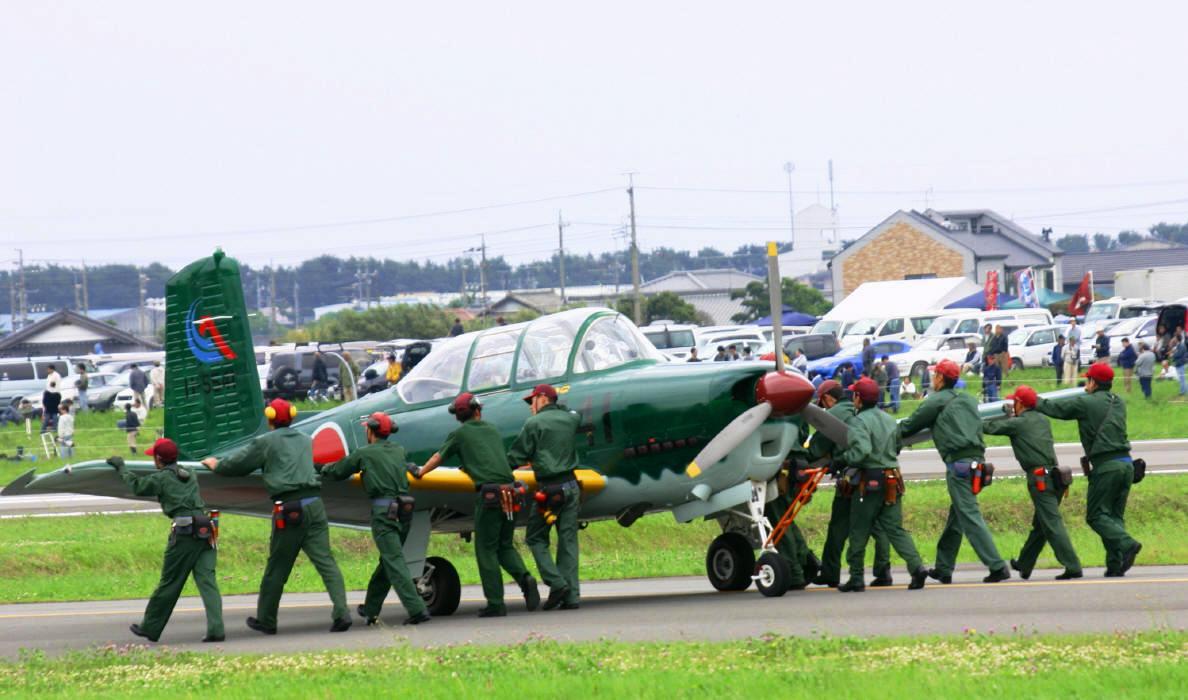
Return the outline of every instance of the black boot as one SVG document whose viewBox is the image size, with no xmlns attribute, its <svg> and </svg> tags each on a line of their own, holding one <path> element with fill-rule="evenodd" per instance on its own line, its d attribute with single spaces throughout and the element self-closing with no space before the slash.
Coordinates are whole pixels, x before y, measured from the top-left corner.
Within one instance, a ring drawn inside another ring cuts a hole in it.
<svg viewBox="0 0 1188 700">
<path fill-rule="evenodd" d="M 1020 576 L 1023 580 L 1028 580 L 1031 574 L 1031 570 L 1024 571 L 1016 559 L 1009 560 L 1009 565 L 1012 570 L 1019 572 Z"/>
<path fill-rule="evenodd" d="M 347 615 L 346 617 L 339 618 L 333 621 L 332 625 L 329 631 L 333 633 L 342 632 L 349 630 L 353 623 Z"/>
<path fill-rule="evenodd" d="M 277 632 L 276 628 L 268 628 L 263 625 L 254 617 L 248 617 L 245 622 L 249 628 L 267 635 L 275 635 Z"/>
<path fill-rule="evenodd" d="M 531 575 L 526 573 L 519 582 L 526 604 L 527 611 L 535 611 L 540 605 L 540 596 L 536 581 Z"/>
<path fill-rule="evenodd" d="M 417 625 L 429 621 L 431 618 L 427 611 L 422 611 L 421 613 L 409 617 L 403 621 L 402 625 Z"/>
<path fill-rule="evenodd" d="M 934 568 L 928 570 L 927 575 L 943 584 L 952 584 L 952 578 L 951 574 L 946 575 L 942 575 Z"/>
<path fill-rule="evenodd" d="M 216 643 L 225 641 L 225 635 L 213 635 L 207 634 L 201 641 L 204 643 Z"/>
<path fill-rule="evenodd" d="M 1083 572 L 1078 570 L 1074 572 L 1066 569 L 1064 572 L 1056 576 L 1054 580 L 1063 580 L 1078 579 L 1083 577 Z"/>
<path fill-rule="evenodd" d="M 929 575 L 929 569 L 921 565 L 912 575 L 911 582 L 909 583 L 908 590 L 918 590 L 923 588 Z"/>
<path fill-rule="evenodd" d="M 889 569 L 882 569 L 874 571 L 874 578 L 869 585 L 872 587 L 888 587 L 893 585 L 893 579 Z"/>
<path fill-rule="evenodd" d="M 1124 555 L 1121 571 L 1124 575 L 1133 565 L 1137 556 L 1140 552 L 1142 548 L 1141 544 L 1136 542 Z"/>
<path fill-rule="evenodd" d="M 852 578 L 839 586 L 837 590 L 840 592 L 862 592 L 865 590 L 865 586 L 861 579 L 856 579 Z"/>
<path fill-rule="evenodd" d="M 378 620 L 378 616 L 370 616 L 366 614 L 364 605 L 358 605 L 356 610 L 358 615 L 364 620 L 367 626 L 371 626 L 376 624 Z"/>
<path fill-rule="evenodd" d="M 995 571 L 991 571 L 990 574 L 983 579 L 984 583 L 995 583 L 1010 579 L 1010 573 L 1007 567 L 1005 566 Z"/>
<path fill-rule="evenodd" d="M 495 617 L 507 617 L 506 607 L 496 607 L 488 606 L 481 609 L 478 614 L 478 617 L 482 618 Z"/>
<path fill-rule="evenodd" d="M 561 587 L 559 588 L 551 588 L 548 596 L 543 606 L 543 610 L 552 610 L 562 604 L 569 591 L 569 587 Z"/>
<path fill-rule="evenodd" d="M 129 629 L 134 635 L 142 637 L 154 643 L 158 641 L 159 637 L 155 637 L 151 636 L 142 629 L 139 624 L 132 624 Z"/>
</svg>

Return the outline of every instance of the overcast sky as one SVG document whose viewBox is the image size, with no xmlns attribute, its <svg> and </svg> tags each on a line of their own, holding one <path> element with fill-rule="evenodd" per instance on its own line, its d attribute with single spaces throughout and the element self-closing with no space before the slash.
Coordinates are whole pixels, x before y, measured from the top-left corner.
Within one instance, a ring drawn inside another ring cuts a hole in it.
<svg viewBox="0 0 1188 700">
<path fill-rule="evenodd" d="M 485 231 L 490 254 L 521 260 L 547 257 L 555 249 L 558 208 L 569 222 L 567 248 L 600 252 L 624 245 L 614 234 L 627 218 L 626 171 L 636 173 L 640 247 L 724 248 L 786 236 L 788 213 L 784 161 L 792 160 L 796 207 L 828 200 L 827 161 L 833 158 L 843 237 L 856 237 L 898 208 L 995 208 L 1036 232 L 1047 224 L 1059 233 L 1143 228 L 1158 220 L 1188 221 L 1188 67 L 1183 40 L 1188 11 L 1183 3 L 916 3 L 616 2 L 574 3 L 170 3 L 8 2 L 0 6 L 0 237 L 3 261 L 22 248 L 27 260 L 161 262 L 177 267 L 219 246 L 250 263 L 292 263 L 324 253 L 443 260 L 477 244 Z M 653 189 L 758 190 L 738 192 Z"/>
</svg>

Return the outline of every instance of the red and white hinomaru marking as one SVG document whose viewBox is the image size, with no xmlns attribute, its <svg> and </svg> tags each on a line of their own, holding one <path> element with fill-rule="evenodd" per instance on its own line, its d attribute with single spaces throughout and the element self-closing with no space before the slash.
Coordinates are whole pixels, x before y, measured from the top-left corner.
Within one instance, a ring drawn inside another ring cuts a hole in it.
<svg viewBox="0 0 1188 700">
<path fill-rule="evenodd" d="M 315 464 L 328 464 L 344 458 L 348 453 L 346 437 L 340 426 L 335 423 L 327 422 L 318 427 L 312 435 L 312 444 L 313 460 Z"/>
</svg>

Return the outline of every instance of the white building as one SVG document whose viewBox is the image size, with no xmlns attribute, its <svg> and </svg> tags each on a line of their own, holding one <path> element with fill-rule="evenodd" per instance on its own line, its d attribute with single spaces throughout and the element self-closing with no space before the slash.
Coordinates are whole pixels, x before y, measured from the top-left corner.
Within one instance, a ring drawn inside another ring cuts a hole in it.
<svg viewBox="0 0 1188 700">
<path fill-rule="evenodd" d="M 825 270 L 830 259 L 839 246 L 838 239 L 838 220 L 836 211 L 817 203 L 796 212 L 794 220 L 793 249 L 779 256 L 780 272 L 782 277 L 799 278 Z"/>
</svg>

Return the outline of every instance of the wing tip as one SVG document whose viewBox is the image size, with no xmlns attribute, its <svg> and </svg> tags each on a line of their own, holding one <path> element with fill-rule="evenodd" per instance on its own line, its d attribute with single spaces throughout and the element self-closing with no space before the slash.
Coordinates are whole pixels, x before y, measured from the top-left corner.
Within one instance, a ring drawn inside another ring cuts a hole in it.
<svg viewBox="0 0 1188 700">
<path fill-rule="evenodd" d="M 33 479 L 36 472 L 36 468 L 31 468 L 17 477 L 0 491 L 0 496 L 9 496 L 22 495 L 26 487 Z"/>
</svg>

